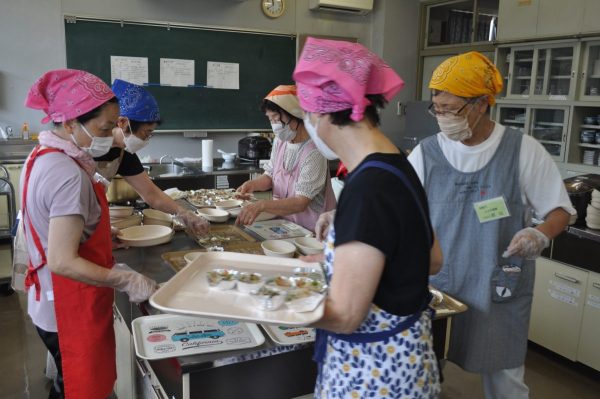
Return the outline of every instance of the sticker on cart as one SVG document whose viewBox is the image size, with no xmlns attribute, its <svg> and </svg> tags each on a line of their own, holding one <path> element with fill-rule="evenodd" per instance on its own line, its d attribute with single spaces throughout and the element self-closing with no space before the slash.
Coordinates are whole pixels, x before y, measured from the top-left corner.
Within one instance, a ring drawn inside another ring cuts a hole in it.
<svg viewBox="0 0 600 399">
<path fill-rule="evenodd" d="M 196 317 L 169 315 L 156 315 L 137 318 L 132 323 L 133 334 L 136 353 L 139 357 L 150 360 L 194 354 L 250 348 L 262 345 L 264 338 L 255 324 L 228 320 L 221 320 Z"/>
</svg>

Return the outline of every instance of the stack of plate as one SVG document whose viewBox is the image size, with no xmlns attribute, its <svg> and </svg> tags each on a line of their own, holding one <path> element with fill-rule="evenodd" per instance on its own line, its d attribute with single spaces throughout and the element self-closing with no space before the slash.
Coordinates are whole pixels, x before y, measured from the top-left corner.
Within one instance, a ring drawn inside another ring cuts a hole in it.
<svg viewBox="0 0 600 399">
<path fill-rule="evenodd" d="M 133 226 L 140 225 L 142 220 L 142 216 L 138 214 L 133 214 L 133 206 L 109 206 L 110 222 L 113 227 L 121 229 Z"/>
<path fill-rule="evenodd" d="M 142 211 L 143 215 L 143 221 L 144 225 L 160 225 L 168 227 L 172 227 L 173 223 L 173 219 L 172 215 L 163 212 L 158 210 L 152 209 L 145 209 Z"/>
<path fill-rule="evenodd" d="M 583 153 L 583 164 L 591 165 L 595 165 L 597 161 L 597 155 L 595 150 L 585 150 Z"/>
<path fill-rule="evenodd" d="M 589 228 L 596 229 L 600 229 L 600 191 L 594 190 L 592 193 L 592 197 L 591 202 L 587 209 L 586 223 Z"/>
<path fill-rule="evenodd" d="M 142 226 L 136 226 L 122 229 L 117 237 L 125 244 L 132 247 L 144 247 L 162 244 L 171 241 L 174 231 L 169 227 L 157 225 L 146 225 Z"/>
</svg>

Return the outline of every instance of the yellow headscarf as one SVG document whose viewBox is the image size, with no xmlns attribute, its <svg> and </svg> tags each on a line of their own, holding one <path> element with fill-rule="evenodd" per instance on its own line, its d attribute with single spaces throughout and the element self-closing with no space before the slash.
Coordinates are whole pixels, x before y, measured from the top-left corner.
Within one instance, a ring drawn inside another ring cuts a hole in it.
<svg viewBox="0 0 600 399">
<path fill-rule="evenodd" d="M 503 85 L 503 80 L 501 74 L 492 62 L 486 57 L 480 53 L 473 51 L 448 58 L 435 69 L 429 84 L 429 88 L 447 92 L 457 96 L 470 98 L 487 95 L 489 105 L 495 105 L 495 95 L 501 92 Z"/>
</svg>

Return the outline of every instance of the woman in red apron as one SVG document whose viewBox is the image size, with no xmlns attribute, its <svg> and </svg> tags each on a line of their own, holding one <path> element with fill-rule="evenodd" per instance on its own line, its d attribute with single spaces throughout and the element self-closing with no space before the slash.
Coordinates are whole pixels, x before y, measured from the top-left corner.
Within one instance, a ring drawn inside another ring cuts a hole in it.
<svg viewBox="0 0 600 399">
<path fill-rule="evenodd" d="M 243 208 L 235 222 L 239 224 L 252 224 L 260 212 L 266 212 L 281 216 L 312 231 L 320 214 L 335 208 L 335 196 L 332 189 L 327 161 L 318 151 L 304 127 L 302 119 L 303 114 L 296 95 L 296 86 L 280 85 L 268 94 L 263 101 L 262 110 L 269 119 L 275 136 L 271 158 L 264 168 L 265 173 L 256 179 L 247 181 L 237 189 L 240 194 L 249 194 L 255 191 L 273 190 L 273 200 L 258 201 Z"/>
<path fill-rule="evenodd" d="M 127 292 L 133 302 L 147 299 L 156 287 L 156 283 L 136 272 L 113 269 L 109 215 L 104 186 L 95 175 L 95 164 L 92 157 L 104 154 L 112 144 L 112 131 L 119 113 L 118 104 L 110 88 L 95 76 L 83 71 L 64 69 L 47 72 L 31 88 L 26 101 L 27 107 L 43 110 L 47 115 L 41 123 L 54 122 L 54 129 L 39 133 L 39 144 L 28 157 L 22 179 L 22 212 L 30 262 L 26 280 L 28 291 L 28 312 L 41 337 L 54 359 L 58 370 L 58 375 L 49 398 L 105 398 L 111 394 L 116 379 L 115 346 L 112 311 L 114 288 Z"/>
</svg>

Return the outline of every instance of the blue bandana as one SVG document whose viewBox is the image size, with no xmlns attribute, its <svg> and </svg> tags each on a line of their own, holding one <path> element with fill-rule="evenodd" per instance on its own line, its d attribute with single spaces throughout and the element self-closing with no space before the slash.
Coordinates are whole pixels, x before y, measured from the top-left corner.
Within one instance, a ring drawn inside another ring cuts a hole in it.
<svg viewBox="0 0 600 399">
<path fill-rule="evenodd" d="M 146 90 L 141 86 L 118 79 L 115 79 L 112 86 L 112 90 L 118 99 L 120 108 L 120 115 L 128 118 L 131 120 L 141 122 L 155 122 L 160 120 L 159 108 L 155 98 Z"/>
</svg>

